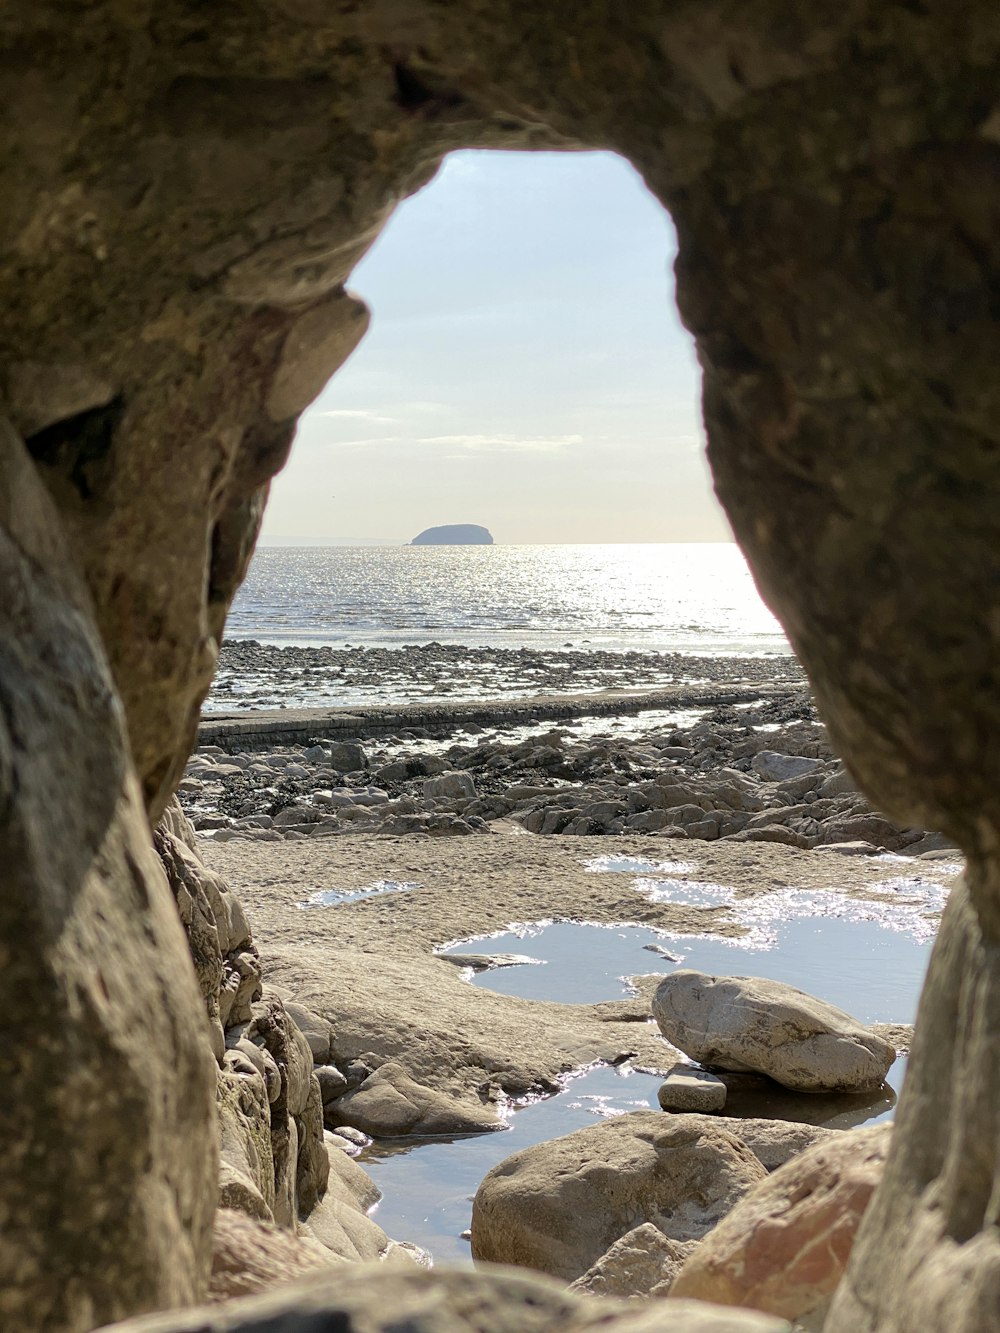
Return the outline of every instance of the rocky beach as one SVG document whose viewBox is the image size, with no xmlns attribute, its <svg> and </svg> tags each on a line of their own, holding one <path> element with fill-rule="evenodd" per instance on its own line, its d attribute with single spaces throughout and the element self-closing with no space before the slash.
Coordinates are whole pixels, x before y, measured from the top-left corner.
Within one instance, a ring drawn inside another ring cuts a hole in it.
<svg viewBox="0 0 1000 1333">
<path fill-rule="evenodd" d="M 272 1285 L 276 1273 L 373 1258 L 429 1265 L 485 1259 L 527 1267 L 604 1300 L 685 1292 L 767 1310 L 816 1328 L 847 1252 L 801 1282 L 793 1273 L 830 1225 L 851 1236 L 881 1170 L 927 953 L 961 856 L 938 833 L 888 820 L 862 796 L 830 744 L 795 659 L 473 649 L 455 646 L 330 650 L 231 642 L 170 820 L 174 863 L 242 903 L 247 935 L 222 957 L 216 1016 L 230 1094 L 222 1135 L 224 1221 L 217 1227 L 215 1287 L 219 1295 Z M 784 1211 L 804 1177 L 833 1194 L 832 1209 L 798 1217 L 786 1283 L 759 1274 L 753 1293 L 734 1279 L 749 1235 L 739 1218 Z M 263 1235 L 240 1232 L 246 1213 L 265 1226 L 298 1218 L 293 1250 L 271 1263 Z M 251 1128 L 270 1100 L 271 1154 L 262 1160 Z M 343 689 L 354 694 L 350 705 L 301 707 Z M 262 707 L 224 708 L 237 693 Z M 567 1193 L 566 1169 L 581 1182 Z"/>
<path fill-rule="evenodd" d="M 197 831 L 218 841 L 234 837 L 271 841 L 361 833 L 455 835 L 511 831 L 578 836 L 640 834 L 711 841 L 778 842 L 801 848 L 836 846 L 847 852 L 946 853 L 949 844 L 932 831 L 898 825 L 872 809 L 831 749 L 798 665 L 792 657 L 688 658 L 678 654 L 552 653 L 442 646 L 344 651 L 229 642 L 224 646 L 220 674 L 178 794 Z M 346 697 L 352 702 L 335 709 L 290 707 L 284 702 Z M 236 692 L 263 710 L 234 715 L 220 705 Z"/>
</svg>

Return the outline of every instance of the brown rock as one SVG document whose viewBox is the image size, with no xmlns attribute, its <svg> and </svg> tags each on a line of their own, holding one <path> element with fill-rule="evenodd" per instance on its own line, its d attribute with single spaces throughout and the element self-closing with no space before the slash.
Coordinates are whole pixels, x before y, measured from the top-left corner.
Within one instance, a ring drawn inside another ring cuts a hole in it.
<svg viewBox="0 0 1000 1333">
<path fill-rule="evenodd" d="M 24 445 L 0 419 L 0 1002 L 5 1034 L 0 1049 L 0 1131 L 5 1153 L 0 1199 L 0 1324 L 7 1333 L 78 1332 L 137 1310 L 183 1304 L 199 1297 L 207 1278 L 217 1162 L 213 1124 L 216 1075 L 203 1004 L 186 941 L 162 867 L 150 846 L 150 833 L 130 760 L 124 723 L 92 619 L 91 603 L 51 500 Z"/>
<path fill-rule="evenodd" d="M 702 1242 L 677 1275 L 670 1294 L 762 1310 L 798 1321 L 825 1309 L 844 1272 L 862 1216 L 881 1177 L 890 1141 L 891 1125 L 845 1132 L 802 1153 L 752 1189 Z"/>
</svg>

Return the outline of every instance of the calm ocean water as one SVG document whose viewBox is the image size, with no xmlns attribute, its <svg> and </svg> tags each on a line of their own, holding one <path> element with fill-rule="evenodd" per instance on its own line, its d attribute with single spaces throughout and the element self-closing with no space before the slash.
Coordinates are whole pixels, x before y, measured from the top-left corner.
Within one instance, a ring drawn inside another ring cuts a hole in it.
<svg viewBox="0 0 1000 1333">
<path fill-rule="evenodd" d="M 226 637 L 296 645 L 399 646 L 433 641 L 480 646 L 558 648 L 570 643 L 577 649 L 674 652 L 728 656 L 787 654 L 791 651 L 779 625 L 761 601 L 737 546 L 718 544 L 305 547 L 266 547 L 259 549 L 229 617 Z"/>
</svg>

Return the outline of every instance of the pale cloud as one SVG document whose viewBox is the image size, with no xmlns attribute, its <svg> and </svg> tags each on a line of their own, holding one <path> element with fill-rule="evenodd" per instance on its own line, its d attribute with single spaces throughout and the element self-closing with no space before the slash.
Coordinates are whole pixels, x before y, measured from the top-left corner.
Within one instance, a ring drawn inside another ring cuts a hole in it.
<svg viewBox="0 0 1000 1333">
<path fill-rule="evenodd" d="M 326 447 L 336 449 L 355 449 L 370 448 L 376 446 L 394 445 L 406 441 L 408 437 L 399 435 L 381 436 L 362 437 L 345 440 L 334 440 L 326 443 Z"/>
<path fill-rule="evenodd" d="M 426 445 L 439 446 L 486 452 L 555 452 L 566 447 L 583 443 L 583 436 L 578 434 L 538 437 L 534 438 L 507 434 L 456 434 L 419 438 L 418 443 Z"/>
<path fill-rule="evenodd" d="M 335 409 L 331 410 L 314 411 L 310 414 L 313 419 L 332 419 L 363 420 L 378 424 L 397 424 L 397 418 L 390 416 L 381 415 L 374 411 L 367 409 Z"/>
</svg>

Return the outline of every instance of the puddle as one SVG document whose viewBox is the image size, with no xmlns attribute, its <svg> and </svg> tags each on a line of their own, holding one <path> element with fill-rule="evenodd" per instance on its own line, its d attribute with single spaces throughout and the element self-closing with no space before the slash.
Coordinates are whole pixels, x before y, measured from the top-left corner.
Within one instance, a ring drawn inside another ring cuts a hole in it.
<svg viewBox="0 0 1000 1333">
<path fill-rule="evenodd" d="M 658 861 L 635 856 L 619 855 L 604 855 L 584 861 L 585 870 L 592 873 L 630 873 L 636 875 L 677 875 L 689 873 L 695 867 L 690 863 L 679 861 Z"/>
<path fill-rule="evenodd" d="M 421 886 L 416 882 L 384 880 L 376 880 L 372 884 L 356 889 L 336 889 L 318 890 L 303 901 L 296 904 L 300 909 L 333 906 L 354 902 L 374 896 L 407 892 L 417 889 Z"/>
<path fill-rule="evenodd" d="M 771 922 L 767 928 L 737 939 L 699 935 L 676 935 L 635 925 L 607 926 L 573 922 L 538 923 L 531 937 L 523 928 L 489 937 L 489 949 L 476 952 L 512 953 L 527 937 L 532 939 L 531 958 L 539 965 L 479 971 L 471 984 L 526 999 L 573 1003 L 592 1003 L 618 998 L 629 991 L 625 978 L 652 973 L 666 975 L 680 965 L 715 974 L 760 976 L 793 985 L 846 1010 L 863 1022 L 913 1022 L 932 942 L 897 929 L 883 928 L 880 921 L 819 916 Z M 456 945 L 443 952 L 455 957 L 469 946 Z"/>
</svg>

